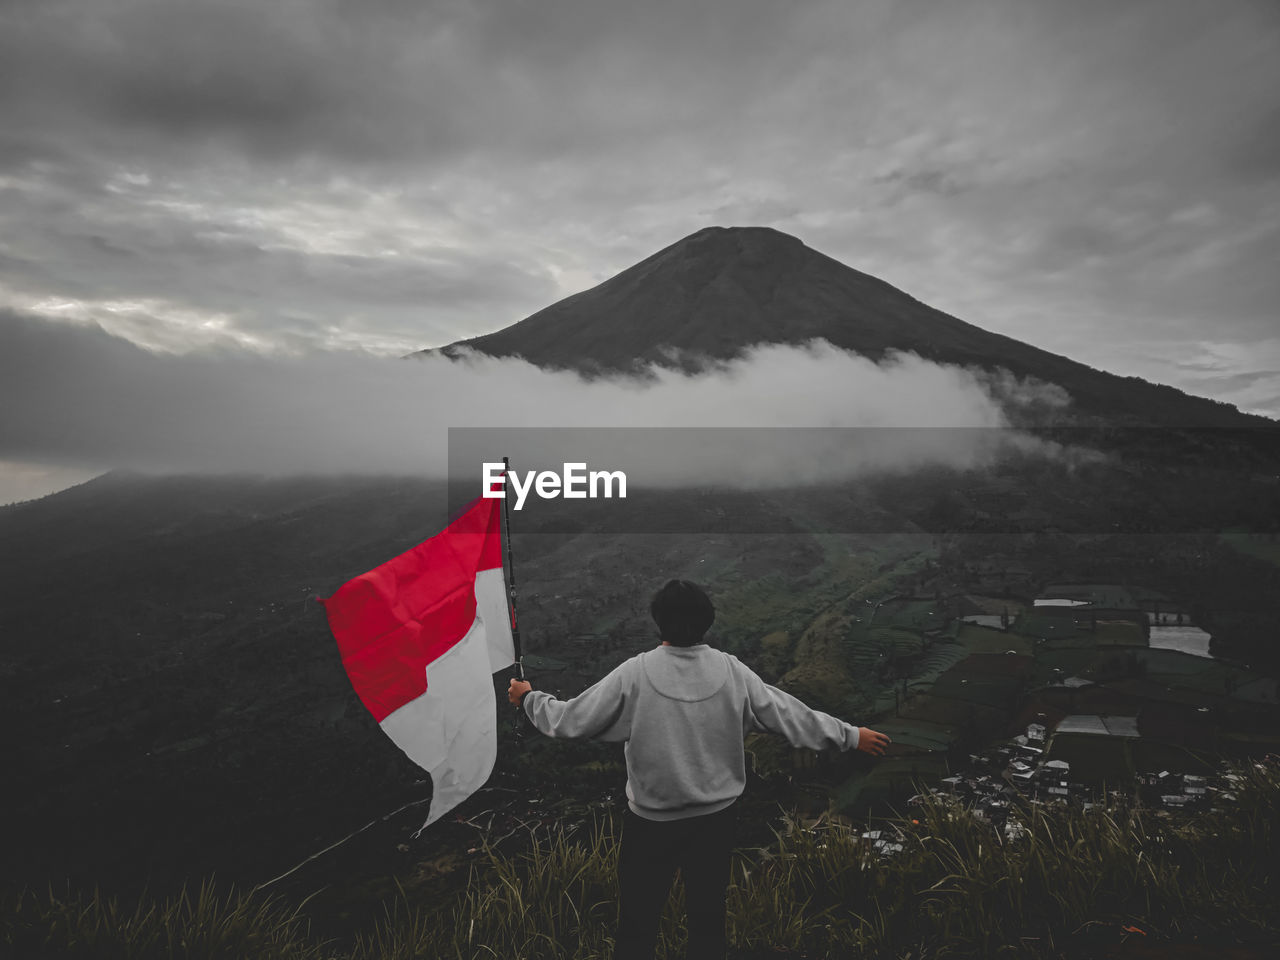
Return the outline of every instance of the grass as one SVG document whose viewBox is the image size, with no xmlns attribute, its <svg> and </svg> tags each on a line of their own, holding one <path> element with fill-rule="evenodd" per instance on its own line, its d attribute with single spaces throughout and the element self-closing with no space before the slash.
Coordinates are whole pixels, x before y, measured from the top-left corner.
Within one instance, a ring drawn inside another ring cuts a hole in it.
<svg viewBox="0 0 1280 960">
<path fill-rule="evenodd" d="M 1226 810 L 1175 818 L 1117 796 L 1088 810 L 1064 804 L 1021 806 L 1015 813 L 1026 831 L 1010 840 L 957 801 L 931 797 L 908 818 L 898 817 L 885 826 L 902 831 L 904 851 L 886 860 L 845 823 L 823 817 L 813 824 L 787 817 L 769 848 L 736 851 L 728 900 L 728 929 L 735 956 L 915 958 L 1081 955 L 1080 942 L 1125 925 L 1143 932 L 1146 942 L 1187 940 L 1209 932 L 1217 943 L 1280 944 L 1276 867 L 1280 846 L 1275 810 L 1280 800 L 1280 769 L 1247 763 L 1236 766 L 1238 799 Z M 250 956 L 294 960 L 407 960 L 411 958 L 545 957 L 560 960 L 610 958 L 616 905 L 616 827 L 606 818 L 573 832 L 534 836 L 526 851 L 510 855 L 487 847 L 485 860 L 451 901 L 421 904 L 402 889 L 379 924 L 344 945 L 311 938 L 301 908 L 238 894 L 217 895 L 208 883 L 196 894 L 126 910 L 98 895 L 23 894 L 5 900 L 0 943 L 8 955 L 129 958 Z M 685 936 L 678 895 L 662 921 L 661 938 L 667 952 L 681 950 Z"/>
<path fill-rule="evenodd" d="M 332 956 L 325 944 L 311 939 L 301 903 L 291 907 L 275 899 L 255 897 L 237 892 L 219 893 L 212 881 L 206 881 L 194 895 L 186 890 L 164 901 L 143 901 L 129 909 L 97 893 L 56 893 L 51 890 L 40 896 L 26 891 L 5 900 L 0 926 L 0 954 L 25 958 L 78 958 L 144 960 L 252 957 L 264 960 L 323 960 Z"/>
</svg>

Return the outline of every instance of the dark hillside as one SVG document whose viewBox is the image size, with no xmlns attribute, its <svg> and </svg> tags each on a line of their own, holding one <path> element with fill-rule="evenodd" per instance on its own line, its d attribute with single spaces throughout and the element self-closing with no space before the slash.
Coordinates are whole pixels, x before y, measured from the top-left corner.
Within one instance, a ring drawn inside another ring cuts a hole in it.
<svg viewBox="0 0 1280 960">
<path fill-rule="evenodd" d="M 6 755 L 1 884 L 72 880 L 108 889 L 162 889 L 201 874 L 252 884 L 273 875 L 357 827 L 430 793 L 424 778 L 381 732 L 351 690 L 319 604 L 312 600 L 440 530 L 447 518 L 443 486 L 413 479 L 107 476 L 54 496 L 0 510 L 0 717 L 12 746 Z M 646 606 L 649 593 L 669 575 L 715 579 L 730 567 L 770 574 L 782 586 L 805 576 L 822 557 L 805 536 L 542 535 L 515 533 L 522 588 L 521 618 L 527 650 L 554 658 L 532 672 L 548 687 L 571 696 L 622 659 L 654 642 Z M 398 855 L 392 842 L 378 845 L 378 876 L 393 872 Z M 597 763 L 600 754 L 559 751 L 552 763 Z M 433 842 L 455 843 L 446 826 L 433 834 Z M 547 771 L 562 789 L 566 770 Z M 405 822 L 421 823 L 420 810 L 409 810 Z"/>
</svg>

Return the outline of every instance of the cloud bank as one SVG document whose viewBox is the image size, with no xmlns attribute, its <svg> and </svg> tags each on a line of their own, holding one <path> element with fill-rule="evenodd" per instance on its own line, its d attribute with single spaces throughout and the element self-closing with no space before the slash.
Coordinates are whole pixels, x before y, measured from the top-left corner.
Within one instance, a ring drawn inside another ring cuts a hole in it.
<svg viewBox="0 0 1280 960">
<path fill-rule="evenodd" d="M 425 357 L 399 360 L 337 352 L 275 357 L 232 348 L 177 355 L 151 352 L 95 327 L 61 325 L 10 315 L 0 318 L 0 458 L 72 468 L 130 468 L 150 471 L 199 472 L 414 474 L 443 476 L 447 467 L 450 428 L 594 428 L 597 439 L 614 470 L 638 457 L 623 428 L 867 428 L 864 436 L 881 435 L 885 446 L 812 455 L 815 448 L 780 443 L 766 450 L 713 452 L 698 444 L 672 450 L 647 476 L 669 482 L 728 475 L 732 463 L 743 485 L 817 480 L 873 468 L 903 466 L 929 460 L 970 466 L 993 452 L 973 439 L 984 431 L 1003 436 L 1007 420 L 989 379 L 903 353 L 878 364 L 819 342 L 803 347 L 763 347 L 699 375 L 654 368 L 647 377 L 585 380 L 573 373 L 543 370 L 519 359 Z M 1007 381 L 1000 390 L 1053 405 L 1063 402 L 1055 387 Z M 544 449 L 526 451 L 526 461 L 560 455 Z M 869 428 L 934 428 L 913 432 Z"/>
</svg>

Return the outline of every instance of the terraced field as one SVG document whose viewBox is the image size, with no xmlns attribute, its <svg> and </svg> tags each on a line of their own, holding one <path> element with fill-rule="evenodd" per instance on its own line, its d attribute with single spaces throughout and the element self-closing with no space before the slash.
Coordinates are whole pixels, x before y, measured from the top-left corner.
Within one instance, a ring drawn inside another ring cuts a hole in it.
<svg viewBox="0 0 1280 960">
<path fill-rule="evenodd" d="M 909 691 L 921 690 L 926 691 L 930 689 L 938 678 L 948 670 L 968 657 L 972 650 L 964 643 L 938 643 L 930 647 L 915 675 L 910 680 L 908 686 Z"/>
<path fill-rule="evenodd" d="M 921 635 L 904 628 L 875 625 L 869 629 L 869 640 L 890 657 L 915 656 L 924 652 L 927 642 Z"/>
<path fill-rule="evenodd" d="M 1055 640 L 1072 639 L 1083 636 L 1091 647 L 1093 643 L 1088 633 L 1076 627 L 1072 618 L 1068 616 L 1044 614 L 1028 611 L 1019 616 L 1011 623 L 1010 631 L 1029 637 Z"/>
<path fill-rule="evenodd" d="M 865 624 L 856 624 L 845 633 L 844 647 L 850 659 L 853 669 L 866 673 L 876 670 L 885 662 L 887 651 L 881 640 L 872 634 Z"/>
</svg>

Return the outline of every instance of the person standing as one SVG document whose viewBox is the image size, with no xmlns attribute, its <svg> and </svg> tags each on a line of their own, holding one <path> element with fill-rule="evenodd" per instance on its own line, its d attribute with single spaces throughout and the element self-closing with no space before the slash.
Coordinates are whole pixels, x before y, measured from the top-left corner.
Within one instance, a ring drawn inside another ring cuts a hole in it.
<svg viewBox="0 0 1280 960">
<path fill-rule="evenodd" d="M 551 737 L 624 741 L 627 804 L 619 851 L 619 911 L 616 960 L 648 960 L 654 956 L 659 920 L 677 869 L 684 879 L 689 935 L 688 956 L 700 960 L 719 960 L 725 956 L 725 908 L 734 831 L 734 804 L 746 786 L 745 735 L 756 730 L 782 735 L 795 747 L 862 751 L 881 756 L 890 738 L 869 728 L 854 726 L 818 710 L 764 681 L 736 657 L 711 647 L 703 639 L 716 618 L 713 603 L 699 586 L 684 580 L 670 580 L 653 596 L 649 610 L 660 631 L 661 644 L 626 661 L 579 695 L 564 702 L 513 677 L 507 690 L 510 703 L 521 707 L 535 728 Z"/>
</svg>

